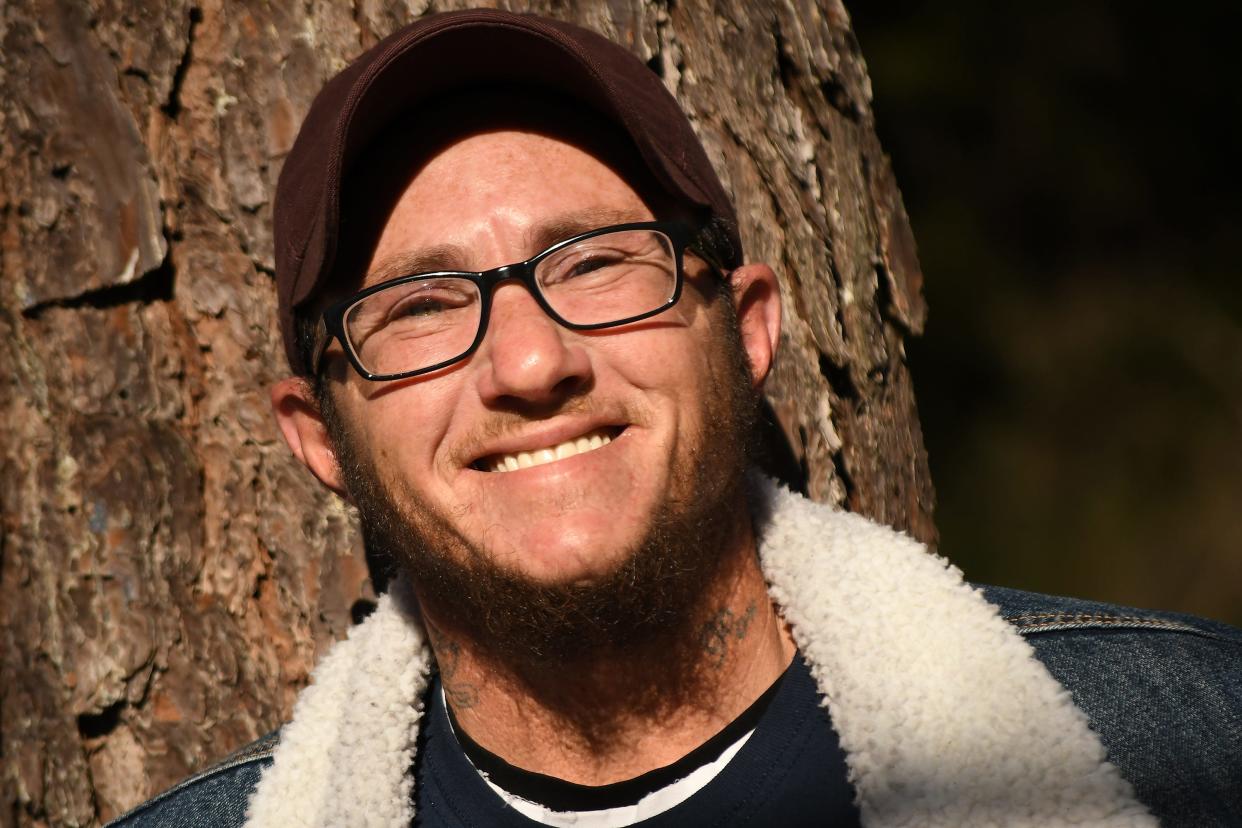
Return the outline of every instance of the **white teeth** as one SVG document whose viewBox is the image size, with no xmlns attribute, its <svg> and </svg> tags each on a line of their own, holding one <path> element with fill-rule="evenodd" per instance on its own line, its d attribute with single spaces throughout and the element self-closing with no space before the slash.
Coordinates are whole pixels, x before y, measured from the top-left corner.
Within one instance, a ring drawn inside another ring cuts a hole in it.
<svg viewBox="0 0 1242 828">
<path fill-rule="evenodd" d="M 494 472 L 506 472 L 541 465 L 597 449 L 612 442 L 612 436 L 602 430 L 550 447 L 496 456 L 489 461 L 489 469 Z"/>
</svg>

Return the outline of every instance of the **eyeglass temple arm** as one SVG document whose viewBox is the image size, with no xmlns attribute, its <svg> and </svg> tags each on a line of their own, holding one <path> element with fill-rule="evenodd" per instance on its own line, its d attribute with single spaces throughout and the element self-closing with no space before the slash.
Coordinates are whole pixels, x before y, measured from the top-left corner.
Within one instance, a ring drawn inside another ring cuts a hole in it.
<svg viewBox="0 0 1242 828">
<path fill-rule="evenodd" d="M 725 267 L 714 254 L 709 252 L 714 246 L 710 237 L 715 229 L 710 222 L 700 227 L 686 243 L 686 250 L 693 253 L 709 265 L 712 270 L 723 280 L 727 280 L 732 270 Z"/>
<path fill-rule="evenodd" d="M 314 336 L 315 345 L 312 352 L 310 363 L 310 370 L 312 377 L 318 374 L 323 356 L 334 337 L 328 328 L 325 319 L 321 316 L 316 325 Z"/>
</svg>

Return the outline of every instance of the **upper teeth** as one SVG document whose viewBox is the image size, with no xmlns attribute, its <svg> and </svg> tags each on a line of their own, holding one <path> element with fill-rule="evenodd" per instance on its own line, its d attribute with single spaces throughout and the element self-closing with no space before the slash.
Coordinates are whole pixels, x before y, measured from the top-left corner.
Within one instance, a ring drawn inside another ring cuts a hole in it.
<svg viewBox="0 0 1242 828">
<path fill-rule="evenodd" d="M 521 451 L 516 453 L 496 455 L 486 461 L 489 470 L 495 472 L 506 472 L 544 464 L 594 450 L 606 445 L 612 441 L 612 436 L 602 429 L 550 447 L 529 451 Z"/>
</svg>

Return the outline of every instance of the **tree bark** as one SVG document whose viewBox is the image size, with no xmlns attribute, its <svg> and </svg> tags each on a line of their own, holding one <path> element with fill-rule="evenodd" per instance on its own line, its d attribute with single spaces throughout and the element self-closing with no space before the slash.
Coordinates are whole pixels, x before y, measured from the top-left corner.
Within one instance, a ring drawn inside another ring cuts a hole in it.
<svg viewBox="0 0 1242 828">
<path fill-rule="evenodd" d="M 221 0 L 20 0 L 0 6 L 0 269 L 0 456 L 4 467 L 0 499 L 0 826 L 103 822 L 282 722 L 321 651 L 344 633 L 373 596 L 351 515 L 294 463 L 269 416 L 266 388 L 286 371 L 274 317 L 271 201 L 279 168 L 314 93 L 346 61 L 413 16 L 466 3 L 374 0 L 223 4 Z M 868 76 L 845 10 L 834 0 L 756 3 L 745 0 L 615 0 L 586 3 L 544 1 L 521 7 L 581 22 L 625 44 L 656 70 L 690 113 L 739 208 L 748 259 L 770 262 L 783 280 L 786 319 L 781 356 L 766 393 L 775 424 L 771 463 L 815 498 L 843 505 L 933 542 L 932 491 L 902 342 L 922 328 L 925 311 L 913 239 L 895 182 L 873 129 Z"/>
</svg>

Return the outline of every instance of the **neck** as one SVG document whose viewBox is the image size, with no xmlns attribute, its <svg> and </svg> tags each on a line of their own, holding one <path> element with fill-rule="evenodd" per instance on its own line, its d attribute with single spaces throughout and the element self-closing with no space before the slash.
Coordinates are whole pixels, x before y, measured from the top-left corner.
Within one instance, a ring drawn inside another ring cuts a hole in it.
<svg viewBox="0 0 1242 828">
<path fill-rule="evenodd" d="M 713 583 L 707 585 L 688 623 L 657 638 L 620 651 L 595 653 L 571 663 L 515 664 L 438 620 L 432 607 L 422 606 L 447 700 L 461 726 L 482 746 L 517 767 L 581 784 L 600 785 L 620 781 L 672 763 L 712 737 L 750 705 L 783 673 L 795 649 L 786 627 L 773 608 L 757 558 L 753 533 L 748 518 L 741 523 Z"/>
</svg>

